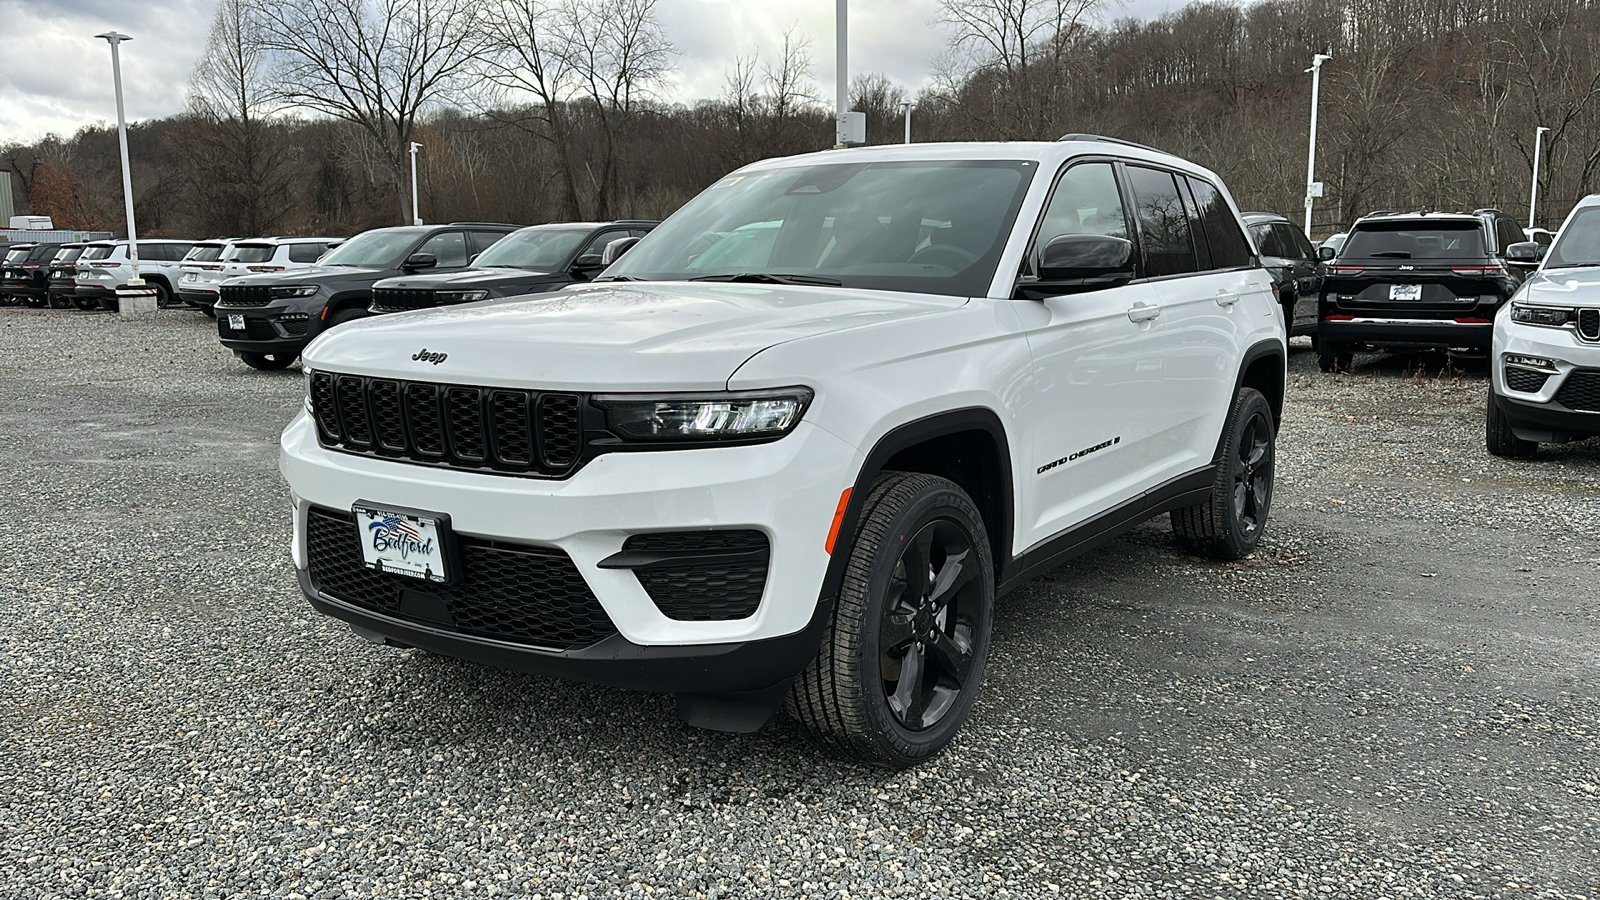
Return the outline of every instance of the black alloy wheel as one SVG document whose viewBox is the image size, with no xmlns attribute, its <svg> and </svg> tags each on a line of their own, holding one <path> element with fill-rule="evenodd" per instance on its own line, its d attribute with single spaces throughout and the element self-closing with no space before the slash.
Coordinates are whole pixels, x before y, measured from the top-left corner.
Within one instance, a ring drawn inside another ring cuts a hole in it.
<svg viewBox="0 0 1600 900">
<path fill-rule="evenodd" d="M 1257 413 L 1250 416 L 1238 441 L 1236 456 L 1233 465 L 1233 517 L 1246 540 L 1254 543 L 1265 523 L 1270 504 L 1273 483 L 1274 451 L 1271 417 Z"/>
<path fill-rule="evenodd" d="M 879 670 L 886 704 L 897 722 L 909 731 L 923 731 L 938 724 L 951 711 L 973 672 L 974 626 L 982 591 L 973 589 L 977 570 L 972 543 L 959 525 L 950 519 L 939 519 L 924 525 L 902 550 L 891 581 L 878 628 Z"/>
<path fill-rule="evenodd" d="M 1203 503 L 1171 511 L 1173 532 L 1182 544 L 1197 553 L 1217 559 L 1236 560 L 1253 551 L 1263 534 L 1270 512 L 1274 484 L 1276 424 L 1270 404 L 1261 393 L 1251 388 L 1242 388 L 1236 397 L 1223 439 L 1223 453 L 1216 466 L 1210 497 Z"/>
</svg>

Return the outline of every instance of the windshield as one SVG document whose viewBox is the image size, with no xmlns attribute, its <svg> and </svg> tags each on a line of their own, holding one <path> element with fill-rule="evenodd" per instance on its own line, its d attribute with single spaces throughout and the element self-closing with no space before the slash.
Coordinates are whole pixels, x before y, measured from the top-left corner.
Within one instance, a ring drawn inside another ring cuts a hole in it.
<svg viewBox="0 0 1600 900">
<path fill-rule="evenodd" d="M 116 245 L 99 245 L 86 248 L 80 258 L 80 260 L 87 261 L 107 259 L 113 254 L 116 249 Z"/>
<path fill-rule="evenodd" d="M 23 248 L 17 248 L 7 251 L 4 261 L 6 263 L 19 263 L 26 259 L 30 253 L 32 248 L 25 247 Z"/>
<path fill-rule="evenodd" d="M 1562 228 L 1542 264 L 1545 269 L 1586 265 L 1600 265 L 1600 206 L 1583 208 Z"/>
<path fill-rule="evenodd" d="M 200 244 L 192 248 L 182 261 L 189 262 L 209 262 L 218 260 L 221 256 L 225 245 L 215 244 Z"/>
<path fill-rule="evenodd" d="M 505 266 L 542 271 L 553 271 L 574 251 L 582 240 L 590 234 L 589 230 L 562 229 L 539 226 L 514 232 L 501 239 L 480 254 L 473 264 L 477 267 Z"/>
<path fill-rule="evenodd" d="M 271 259 L 276 246 L 268 244 L 242 244 L 236 245 L 234 254 L 230 261 L 242 263 L 260 263 Z M 354 265 L 358 263 L 350 263 Z"/>
<path fill-rule="evenodd" d="M 72 248 L 64 248 L 58 251 L 52 261 L 57 264 L 74 262 L 83 252 L 82 248 Z"/>
<path fill-rule="evenodd" d="M 418 231 L 378 229 L 355 236 L 322 258 L 318 265 L 327 266 L 353 266 L 391 268 L 399 264 L 401 255 L 410 249 L 420 235 Z"/>
<path fill-rule="evenodd" d="M 970 296 L 986 293 L 1036 164 L 1023 161 L 917 161 L 824 164 L 731 175 L 704 191 L 607 270 L 606 276 L 650 280 L 675 280 L 744 274 L 820 278 L 850 287 Z"/>
<path fill-rule="evenodd" d="M 1351 234 L 1339 256 L 1347 258 L 1454 259 L 1482 257 L 1486 255 L 1481 226 L 1475 221 L 1423 222 L 1413 221 L 1376 222 L 1359 226 Z"/>
</svg>

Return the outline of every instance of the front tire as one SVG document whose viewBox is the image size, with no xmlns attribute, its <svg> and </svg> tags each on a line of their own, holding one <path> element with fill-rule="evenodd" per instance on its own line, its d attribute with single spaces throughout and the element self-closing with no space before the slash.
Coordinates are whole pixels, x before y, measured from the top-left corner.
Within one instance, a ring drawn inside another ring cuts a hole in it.
<svg viewBox="0 0 1600 900">
<path fill-rule="evenodd" d="M 251 353 L 247 352 L 238 354 L 240 359 L 247 365 L 255 369 L 263 371 L 274 371 L 286 368 L 297 358 L 297 354 L 291 353 Z"/>
<path fill-rule="evenodd" d="M 1217 559 L 1230 560 L 1242 558 L 1257 546 L 1269 515 L 1274 482 L 1275 462 L 1275 426 L 1271 406 L 1261 393 L 1251 388 L 1242 388 L 1235 399 L 1225 435 L 1223 453 L 1214 478 L 1210 497 L 1202 504 L 1171 511 L 1172 529 L 1181 543 L 1194 552 Z"/>
<path fill-rule="evenodd" d="M 946 479 L 919 473 L 886 473 L 876 480 L 862 509 L 860 529 L 849 555 L 845 577 L 817 656 L 798 679 L 785 702 L 786 711 L 820 746 L 843 757 L 888 768 L 908 768 L 937 754 L 951 741 L 969 713 L 981 685 L 992 624 L 995 591 L 994 564 L 987 534 L 976 506 L 960 487 Z"/>
<path fill-rule="evenodd" d="M 1353 352 L 1347 344 L 1318 339 L 1317 344 L 1318 362 L 1320 370 L 1325 373 L 1342 372 L 1348 372 L 1352 366 L 1353 358 Z"/>
<path fill-rule="evenodd" d="M 1486 448 L 1490 454 L 1498 457 L 1524 459 L 1532 458 L 1537 454 L 1538 442 L 1520 439 L 1512 429 L 1510 424 L 1499 408 L 1492 387 L 1487 396 L 1486 427 Z"/>
</svg>

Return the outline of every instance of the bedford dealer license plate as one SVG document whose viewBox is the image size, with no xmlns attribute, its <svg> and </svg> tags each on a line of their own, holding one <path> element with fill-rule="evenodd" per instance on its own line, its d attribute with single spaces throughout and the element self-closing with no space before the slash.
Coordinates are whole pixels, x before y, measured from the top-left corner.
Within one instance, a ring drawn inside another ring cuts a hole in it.
<svg viewBox="0 0 1600 900">
<path fill-rule="evenodd" d="M 1421 299 L 1422 286 L 1417 284 L 1407 285 L 1395 284 L 1390 286 L 1390 299 L 1398 301 L 1416 301 Z"/>
<path fill-rule="evenodd" d="M 448 580 L 446 544 L 449 534 L 448 517 L 417 512 L 378 508 L 358 504 L 353 507 L 366 567 L 376 570 L 434 582 L 444 582 Z"/>
</svg>

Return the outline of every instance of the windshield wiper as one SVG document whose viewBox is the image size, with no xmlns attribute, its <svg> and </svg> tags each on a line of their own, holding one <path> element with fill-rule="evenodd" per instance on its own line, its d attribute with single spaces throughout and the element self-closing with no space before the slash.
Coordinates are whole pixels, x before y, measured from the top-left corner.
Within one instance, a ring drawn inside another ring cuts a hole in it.
<svg viewBox="0 0 1600 900">
<path fill-rule="evenodd" d="M 737 273 L 701 276 L 687 279 L 696 282 L 731 282 L 813 286 L 842 286 L 842 281 L 832 277 L 801 274 L 780 274 L 756 272 Z"/>
<path fill-rule="evenodd" d="M 1412 258 L 1412 252 L 1401 250 L 1391 250 L 1389 251 L 1381 251 L 1370 253 L 1369 256 L 1375 258 Z"/>
</svg>

